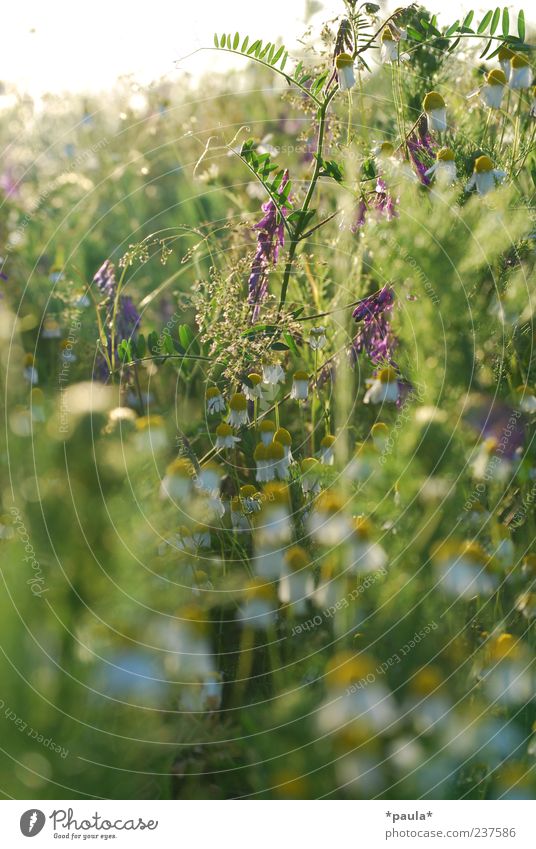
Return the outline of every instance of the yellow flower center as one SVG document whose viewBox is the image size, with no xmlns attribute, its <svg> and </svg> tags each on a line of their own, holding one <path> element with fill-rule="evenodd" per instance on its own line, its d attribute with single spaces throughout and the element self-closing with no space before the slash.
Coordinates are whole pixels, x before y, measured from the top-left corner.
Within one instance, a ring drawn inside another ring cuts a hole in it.
<svg viewBox="0 0 536 849">
<path fill-rule="evenodd" d="M 231 410 L 237 412 L 242 412 L 247 410 L 247 400 L 245 396 L 241 393 L 235 393 L 232 397 L 229 405 Z"/>
<path fill-rule="evenodd" d="M 505 86 L 507 82 L 505 72 L 501 69 L 494 69 L 487 74 L 486 79 L 488 84 L 494 86 Z"/>
<path fill-rule="evenodd" d="M 451 148 L 445 147 L 439 150 L 436 155 L 437 161 L 454 161 L 455 157 L 454 151 Z"/>
<path fill-rule="evenodd" d="M 353 58 L 349 54 L 345 53 L 340 53 L 336 58 L 335 64 L 337 69 L 340 69 L 345 67 L 349 67 L 353 66 L 354 62 Z"/>
<path fill-rule="evenodd" d="M 489 172 L 493 170 L 494 166 L 493 162 L 489 156 L 484 155 L 477 158 L 474 165 L 474 169 L 476 173 L 484 173 Z"/>
<path fill-rule="evenodd" d="M 436 109 L 441 109 L 445 107 L 445 102 L 442 96 L 436 91 L 432 91 L 427 94 L 424 99 L 423 103 L 423 107 L 425 112 L 430 112 Z"/>
</svg>

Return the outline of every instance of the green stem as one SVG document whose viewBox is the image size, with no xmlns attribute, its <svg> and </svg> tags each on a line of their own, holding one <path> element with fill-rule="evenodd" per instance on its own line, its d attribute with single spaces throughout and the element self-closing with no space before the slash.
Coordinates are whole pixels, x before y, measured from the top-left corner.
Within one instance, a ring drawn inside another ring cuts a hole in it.
<svg viewBox="0 0 536 849">
<path fill-rule="evenodd" d="M 288 255 L 283 277 L 278 313 L 279 317 L 286 301 L 288 287 L 297 247 L 306 217 L 319 177 L 322 164 L 322 153 L 324 141 L 327 109 L 335 94 L 339 90 L 337 85 L 326 96 L 319 110 L 319 128 L 314 170 L 300 213 L 289 248 Z"/>
</svg>

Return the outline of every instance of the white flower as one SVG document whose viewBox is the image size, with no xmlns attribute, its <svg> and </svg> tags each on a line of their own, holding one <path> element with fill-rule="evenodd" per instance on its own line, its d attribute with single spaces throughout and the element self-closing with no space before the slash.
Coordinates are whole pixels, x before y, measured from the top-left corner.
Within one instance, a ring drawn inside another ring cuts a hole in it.
<svg viewBox="0 0 536 849">
<path fill-rule="evenodd" d="M 332 465 L 334 461 L 334 454 L 335 436 L 328 434 L 321 441 L 319 455 L 320 462 L 326 465 Z"/>
<path fill-rule="evenodd" d="M 491 596 L 496 589 L 498 582 L 496 576 L 489 571 L 489 557 L 479 544 L 470 542 L 461 544 L 457 543 L 440 545 L 433 556 L 434 565 L 439 585 L 450 595 L 457 598 L 468 600 L 478 595 Z"/>
<path fill-rule="evenodd" d="M 354 70 L 354 61 L 350 55 L 345 53 L 341 53 L 336 58 L 336 65 L 339 88 L 342 91 L 350 90 L 355 85 L 356 81 Z"/>
<path fill-rule="evenodd" d="M 399 390 L 396 372 L 394 368 L 390 367 L 386 367 L 378 372 L 375 378 L 367 380 L 369 387 L 363 399 L 364 404 L 372 403 L 374 404 L 385 403 L 396 403 L 399 396 Z"/>
<path fill-rule="evenodd" d="M 242 625 L 253 630 L 265 630 L 274 626 L 276 621 L 277 611 L 277 601 L 272 585 L 263 581 L 261 578 L 250 582 L 246 588 L 245 595 L 245 599 L 238 612 L 238 618 Z"/>
<path fill-rule="evenodd" d="M 389 26 L 386 26 L 383 30 L 381 36 L 381 60 L 383 64 L 395 63 L 398 58 L 398 43 L 394 38 L 393 33 Z"/>
<path fill-rule="evenodd" d="M 206 392 L 206 399 L 207 411 L 209 415 L 223 412 L 225 409 L 225 399 L 217 387 L 209 387 Z"/>
<path fill-rule="evenodd" d="M 532 83 L 532 79 L 533 73 L 527 57 L 520 54 L 515 54 L 511 60 L 511 70 L 509 82 L 511 89 L 516 90 L 530 88 Z"/>
<path fill-rule="evenodd" d="M 317 494 L 321 488 L 320 484 L 321 470 L 321 466 L 316 458 L 306 458 L 301 461 L 301 483 L 304 494 L 312 493 L 313 494 Z"/>
<path fill-rule="evenodd" d="M 438 92 L 432 91 L 425 96 L 423 104 L 423 108 L 427 118 L 429 130 L 437 132 L 445 132 L 447 128 L 447 122 L 446 105 L 444 99 Z"/>
<path fill-rule="evenodd" d="M 185 498 L 190 494 L 195 470 L 192 465 L 188 460 L 179 457 L 167 466 L 165 477 L 161 481 L 160 494 L 162 498 L 168 497 L 172 500 Z"/>
<path fill-rule="evenodd" d="M 511 60 L 514 54 L 509 48 L 503 45 L 500 49 L 497 55 L 500 64 L 507 81 L 508 82 L 510 78 L 511 70 Z"/>
<path fill-rule="evenodd" d="M 358 517 L 354 523 L 354 532 L 349 540 L 349 548 L 348 559 L 350 564 L 349 569 L 350 574 L 363 574 L 373 572 L 383 572 L 387 564 L 387 555 L 382 546 L 370 540 L 370 527 L 368 521 L 363 517 Z"/>
<path fill-rule="evenodd" d="M 262 365 L 262 373 L 263 383 L 270 385 L 277 385 L 284 382 L 285 378 L 285 374 L 280 364 L 273 365 Z"/>
<path fill-rule="evenodd" d="M 261 375 L 254 373 L 249 373 L 248 378 L 249 384 L 245 383 L 242 384 L 242 391 L 248 401 L 254 401 L 258 399 L 262 399 L 262 379 Z"/>
<path fill-rule="evenodd" d="M 327 344 L 327 339 L 325 331 L 325 327 L 319 326 L 311 330 L 308 342 L 312 350 L 321 350 Z"/>
<path fill-rule="evenodd" d="M 457 174 L 456 165 L 454 159 L 454 152 L 449 148 L 441 148 L 436 155 L 436 161 L 425 173 L 426 176 L 431 176 L 435 174 L 436 182 L 442 185 L 451 185 L 457 180 Z"/>
<path fill-rule="evenodd" d="M 480 98 L 484 105 L 492 109 L 500 109 L 502 100 L 507 82 L 506 76 L 502 70 L 498 69 L 494 69 L 486 75 L 486 83 L 480 88 Z"/>
<path fill-rule="evenodd" d="M 290 396 L 292 399 L 299 400 L 306 400 L 308 396 L 309 382 L 309 377 L 307 373 L 303 371 L 297 371 L 294 375 Z"/>
<path fill-rule="evenodd" d="M 276 429 L 275 423 L 267 419 L 263 419 L 259 424 L 258 428 L 262 443 L 266 446 L 270 445 L 272 443 Z"/>
<path fill-rule="evenodd" d="M 200 469 L 195 481 L 197 487 L 203 492 L 210 495 L 217 495 L 219 492 L 222 475 L 220 467 L 215 463 L 208 463 L 204 467 Z"/>
<path fill-rule="evenodd" d="M 61 334 L 61 329 L 59 324 L 53 317 L 49 316 L 45 318 L 41 332 L 42 338 L 60 338 Z"/>
<path fill-rule="evenodd" d="M 247 400 L 245 395 L 241 393 L 235 393 L 231 398 L 229 405 L 229 412 L 227 420 L 230 425 L 236 429 L 248 424 Z"/>
<path fill-rule="evenodd" d="M 234 435 L 232 427 L 228 424 L 223 422 L 216 428 L 216 450 L 222 450 L 228 448 L 233 448 L 240 440 L 240 438 Z"/>
<path fill-rule="evenodd" d="M 494 168 L 492 160 L 486 154 L 477 158 L 474 165 L 474 172 L 466 187 L 466 191 L 469 191 L 475 187 L 477 191 L 480 195 L 484 195 L 495 188 L 498 181 L 500 181 L 506 176 L 506 172 Z"/>
</svg>

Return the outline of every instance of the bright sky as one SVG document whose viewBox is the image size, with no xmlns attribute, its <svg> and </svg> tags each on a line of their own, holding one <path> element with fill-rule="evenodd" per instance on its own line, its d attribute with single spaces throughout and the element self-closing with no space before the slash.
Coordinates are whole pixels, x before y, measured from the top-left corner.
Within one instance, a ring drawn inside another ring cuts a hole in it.
<svg viewBox="0 0 536 849">
<path fill-rule="evenodd" d="M 130 0 L 94 0 L 78 3 L 74 0 L 21 0 L 2 4 L 2 46 L 0 52 L 0 81 L 13 82 L 35 95 L 48 91 L 77 90 L 99 90 L 110 87 L 119 74 L 133 73 L 138 80 L 145 83 L 164 75 L 178 76 L 174 61 L 199 47 L 212 45 L 214 31 L 235 31 L 270 40 L 280 37 L 289 47 L 303 31 L 305 6 L 318 5 L 317 0 L 196 0 L 152 0 L 143 3 Z M 472 7 L 471 0 L 429 0 L 430 8 L 441 13 L 445 9 L 444 22 L 453 22 L 460 11 Z M 181 67 L 194 73 L 214 66 L 214 53 L 208 52 L 184 62 Z M 324 0 L 322 16 L 333 16 L 343 9 L 342 0 Z M 404 0 L 398 3 L 378 0 L 384 10 L 404 4 Z"/>
</svg>

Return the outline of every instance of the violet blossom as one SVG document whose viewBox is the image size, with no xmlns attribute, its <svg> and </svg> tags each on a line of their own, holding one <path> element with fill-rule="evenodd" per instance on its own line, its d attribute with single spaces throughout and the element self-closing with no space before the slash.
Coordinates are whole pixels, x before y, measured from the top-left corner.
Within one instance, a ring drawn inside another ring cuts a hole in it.
<svg viewBox="0 0 536 849">
<path fill-rule="evenodd" d="M 261 304 L 267 295 L 268 287 L 268 274 L 270 266 L 277 264 L 280 248 L 284 247 L 284 223 L 283 218 L 288 212 L 288 208 L 282 207 L 281 212 L 271 198 L 261 206 L 265 216 L 253 228 L 258 231 L 257 242 L 257 248 L 253 262 L 248 283 L 248 302 L 254 306 L 253 313 L 253 319 L 257 318 Z M 289 179 L 288 171 L 286 169 L 277 193 L 282 194 Z"/>
<path fill-rule="evenodd" d="M 354 362 L 359 354 L 364 352 L 368 355 L 373 364 L 377 365 L 383 362 L 395 365 L 393 355 L 398 340 L 394 334 L 389 320 L 394 301 L 394 294 L 391 286 L 384 286 L 380 291 L 361 300 L 353 312 L 353 318 L 362 324 L 352 344 L 351 352 Z"/>
<path fill-rule="evenodd" d="M 106 260 L 93 277 L 93 283 L 105 297 L 106 319 L 105 327 L 108 355 L 112 360 L 112 323 L 114 319 L 114 307 L 117 291 L 117 285 L 114 265 L 110 260 Z M 115 357 L 117 360 L 118 346 L 122 340 L 129 340 L 135 337 L 140 320 L 140 316 L 130 296 L 120 295 L 118 301 L 115 319 L 114 350 Z M 109 376 L 109 369 L 104 357 L 100 356 L 95 373 L 101 381 L 106 381 Z"/>
</svg>

